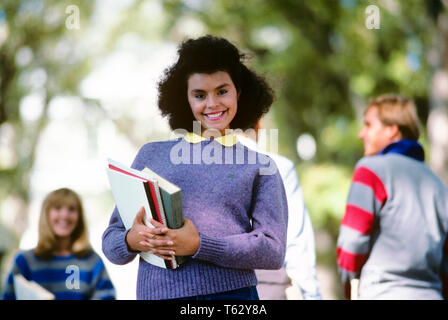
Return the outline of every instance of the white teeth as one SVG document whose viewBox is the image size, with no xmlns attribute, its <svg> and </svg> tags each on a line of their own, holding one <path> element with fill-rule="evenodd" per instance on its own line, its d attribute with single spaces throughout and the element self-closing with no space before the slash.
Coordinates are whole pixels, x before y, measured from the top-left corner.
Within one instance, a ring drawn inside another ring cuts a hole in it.
<svg viewBox="0 0 448 320">
<path fill-rule="evenodd" d="M 208 114 L 207 113 L 207 117 L 212 118 L 216 118 L 222 115 L 224 112 L 219 112 L 221 113 L 212 114 L 214 115 Z"/>
</svg>

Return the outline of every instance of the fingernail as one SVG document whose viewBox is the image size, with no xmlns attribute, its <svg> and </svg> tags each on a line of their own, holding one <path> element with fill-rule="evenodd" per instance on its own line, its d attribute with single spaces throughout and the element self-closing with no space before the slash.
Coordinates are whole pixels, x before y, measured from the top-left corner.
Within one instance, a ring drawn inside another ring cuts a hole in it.
<svg viewBox="0 0 448 320">
<path fill-rule="evenodd" d="M 167 244 L 168 245 L 173 245 L 173 242 L 172 241 L 168 241 Z"/>
</svg>

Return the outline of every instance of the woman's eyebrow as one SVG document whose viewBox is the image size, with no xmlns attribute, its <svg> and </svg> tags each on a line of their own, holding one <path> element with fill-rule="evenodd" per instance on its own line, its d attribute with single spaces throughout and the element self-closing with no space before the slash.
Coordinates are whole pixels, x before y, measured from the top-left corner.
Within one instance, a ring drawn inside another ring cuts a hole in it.
<svg viewBox="0 0 448 320">
<path fill-rule="evenodd" d="M 231 85 L 227 83 L 224 83 L 220 85 L 213 90 L 218 90 L 224 87 L 229 86 Z M 207 90 L 199 89 L 193 89 L 189 92 L 194 93 L 199 93 L 204 92 Z"/>
<path fill-rule="evenodd" d="M 219 86 L 214 89 L 217 90 L 227 86 L 230 86 L 230 84 L 224 83 Z"/>
</svg>

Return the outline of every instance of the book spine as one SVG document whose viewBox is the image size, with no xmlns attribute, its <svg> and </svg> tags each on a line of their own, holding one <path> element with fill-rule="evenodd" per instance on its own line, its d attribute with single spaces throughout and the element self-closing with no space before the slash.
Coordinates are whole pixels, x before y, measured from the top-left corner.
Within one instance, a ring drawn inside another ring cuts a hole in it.
<svg viewBox="0 0 448 320">
<path fill-rule="evenodd" d="M 171 195 L 167 192 L 164 189 L 160 188 L 160 192 L 167 222 L 167 226 L 172 229 L 177 229 L 183 226 L 184 220 L 182 208 L 182 197 L 181 192 L 177 192 Z M 187 260 L 187 257 L 181 256 L 175 256 L 175 260 L 174 268 L 176 268 Z"/>
<path fill-rule="evenodd" d="M 157 221 L 161 221 L 160 220 L 157 213 L 156 208 L 154 203 L 150 186 L 150 183 L 145 181 L 143 183 L 145 190 L 146 195 L 149 205 L 151 212 L 152 218 Z"/>
<path fill-rule="evenodd" d="M 153 195 L 155 190 L 154 189 L 151 183 L 147 181 L 142 184 L 144 184 L 146 196 L 148 200 L 150 206 L 153 219 L 162 223 L 163 223 L 161 219 L 160 214 L 156 208 L 154 199 Z M 167 269 L 174 269 L 174 265 L 173 265 L 172 261 L 166 260 L 164 260 L 165 265 Z"/>
<path fill-rule="evenodd" d="M 171 204 L 171 201 L 169 193 L 164 190 L 165 189 L 160 188 L 161 198 L 162 196 L 162 202 L 167 222 L 167 226 L 172 229 L 175 229 L 175 224 L 173 220 L 173 216 Z"/>
<path fill-rule="evenodd" d="M 154 180 L 152 183 L 154 189 L 155 197 L 155 202 L 157 202 L 157 207 L 159 211 L 160 216 L 164 225 L 167 226 L 167 222 L 163 205 L 160 192 L 160 188 L 159 188 L 157 180 Z"/>
<path fill-rule="evenodd" d="M 162 218 L 162 223 L 166 226 L 168 226 L 165 212 L 161 195 L 161 189 L 159 188 L 157 180 L 154 180 L 153 185 L 156 196 L 157 206 L 159 210 L 161 218 Z M 178 266 L 174 256 L 172 256 L 172 260 L 165 260 L 165 264 L 166 264 L 168 269 L 176 269 Z"/>
<path fill-rule="evenodd" d="M 175 193 L 171 196 L 171 205 L 174 224 L 174 228 L 180 228 L 182 227 L 184 223 L 184 219 L 182 201 L 182 194 L 180 191 Z"/>
<path fill-rule="evenodd" d="M 188 257 L 186 256 L 175 256 L 176 262 L 178 266 L 184 263 L 188 260 Z"/>
</svg>

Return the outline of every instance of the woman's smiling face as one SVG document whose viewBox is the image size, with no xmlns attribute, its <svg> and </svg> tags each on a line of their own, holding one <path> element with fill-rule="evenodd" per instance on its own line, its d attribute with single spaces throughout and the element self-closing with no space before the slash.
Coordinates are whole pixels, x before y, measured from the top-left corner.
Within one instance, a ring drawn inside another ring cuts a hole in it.
<svg viewBox="0 0 448 320">
<path fill-rule="evenodd" d="M 189 76 L 187 90 L 188 100 L 195 119 L 200 122 L 203 130 L 212 129 L 220 131 L 223 136 L 225 133 L 225 129 L 230 129 L 230 124 L 237 112 L 237 106 L 238 94 L 235 86 L 229 74 L 224 71 L 218 71 L 211 74 L 199 73 L 195 73 Z"/>
<path fill-rule="evenodd" d="M 65 205 L 53 207 L 49 209 L 48 216 L 48 221 L 51 228 L 55 236 L 61 238 L 69 238 L 76 227 L 79 219 L 79 213 L 76 204 L 72 204 L 70 205 Z"/>
</svg>

